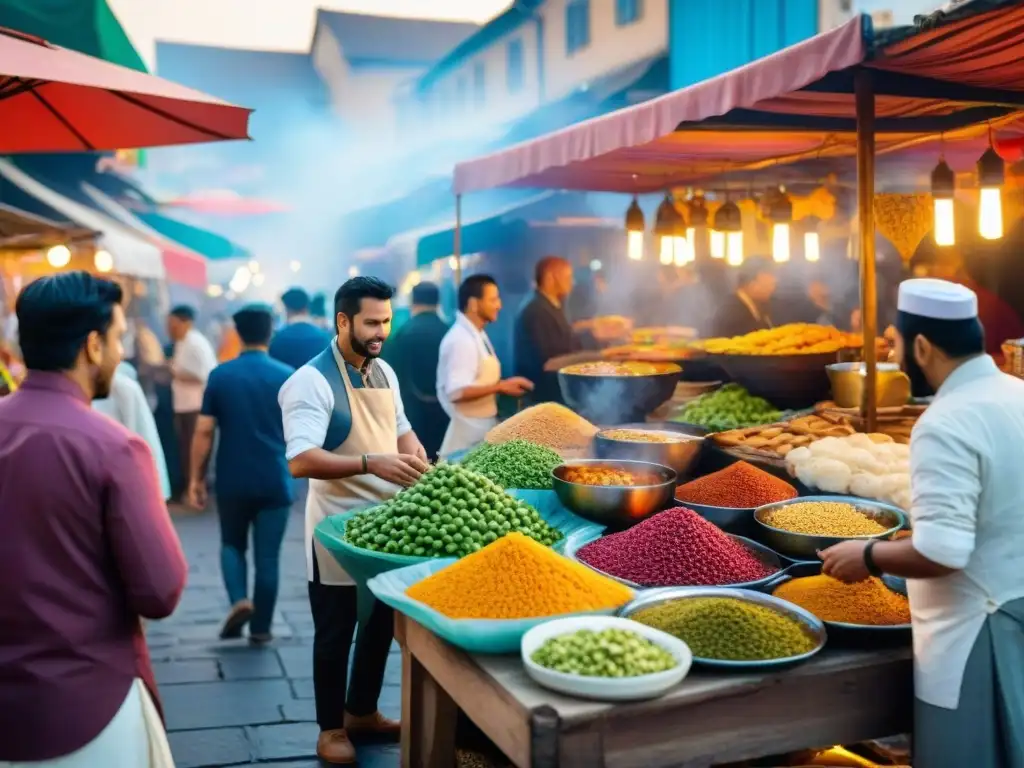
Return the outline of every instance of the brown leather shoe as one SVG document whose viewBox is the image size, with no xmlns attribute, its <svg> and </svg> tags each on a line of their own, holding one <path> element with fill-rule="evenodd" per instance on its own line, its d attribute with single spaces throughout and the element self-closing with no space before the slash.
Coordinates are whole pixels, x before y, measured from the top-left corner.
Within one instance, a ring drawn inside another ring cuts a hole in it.
<svg viewBox="0 0 1024 768">
<path fill-rule="evenodd" d="M 356 763 L 356 753 L 345 729 L 335 729 L 321 732 L 317 744 L 317 755 L 320 760 L 333 765 L 350 765 Z"/>
<path fill-rule="evenodd" d="M 378 711 L 370 715 L 356 717 L 346 712 L 344 718 L 345 728 L 353 739 L 359 739 L 391 741 L 398 741 L 401 730 L 400 722 L 386 718 Z"/>
<path fill-rule="evenodd" d="M 250 620 L 254 612 L 254 605 L 249 599 L 243 599 L 234 604 L 228 614 L 222 626 L 220 634 L 220 639 L 236 639 L 241 637 L 243 628 Z"/>
</svg>

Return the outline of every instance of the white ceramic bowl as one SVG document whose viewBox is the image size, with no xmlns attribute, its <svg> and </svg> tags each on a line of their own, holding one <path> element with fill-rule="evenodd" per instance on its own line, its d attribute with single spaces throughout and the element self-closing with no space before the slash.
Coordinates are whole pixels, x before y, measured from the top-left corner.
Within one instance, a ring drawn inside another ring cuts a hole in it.
<svg viewBox="0 0 1024 768">
<path fill-rule="evenodd" d="M 660 696 L 685 678 L 692 664 L 692 654 L 686 643 L 664 632 L 628 619 L 600 616 L 580 616 L 553 620 L 530 629 L 523 637 L 521 645 L 522 662 L 529 677 L 539 685 L 566 694 L 582 698 L 607 701 L 624 701 L 648 699 Z M 676 659 L 677 665 L 670 670 L 628 678 L 591 677 L 560 672 L 540 666 L 531 659 L 532 655 L 548 639 L 585 629 L 599 631 L 612 628 L 631 631 L 655 643 L 668 652 Z"/>
</svg>

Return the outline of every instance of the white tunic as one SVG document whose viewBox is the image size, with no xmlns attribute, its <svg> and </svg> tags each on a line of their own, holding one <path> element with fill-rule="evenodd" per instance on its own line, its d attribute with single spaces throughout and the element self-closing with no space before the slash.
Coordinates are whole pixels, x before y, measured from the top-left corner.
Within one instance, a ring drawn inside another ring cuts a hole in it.
<svg viewBox="0 0 1024 768">
<path fill-rule="evenodd" d="M 208 340 L 196 329 L 190 328 L 182 340 L 175 343 L 171 365 L 172 371 L 186 373 L 198 379 L 198 381 L 186 381 L 175 378 L 171 383 L 174 413 L 188 413 L 201 411 L 206 382 L 210 373 L 218 364 L 216 353 Z"/>
<path fill-rule="evenodd" d="M 957 709 L 964 670 L 974 643 L 987 616 L 1004 603 L 1024 597 L 1024 470 L 1020 457 L 1024 440 L 1024 382 L 1000 372 L 991 358 L 985 354 L 960 366 L 941 386 L 934 401 L 914 427 L 911 444 L 913 546 L 925 558 L 958 571 L 944 578 L 908 580 L 915 656 L 915 693 L 922 702 L 948 709 Z"/>
<path fill-rule="evenodd" d="M 497 395 L 490 395 L 469 401 L 453 402 L 453 398 L 470 386 L 491 386 L 501 381 L 501 367 L 492 345 L 485 332 L 478 328 L 460 311 L 455 322 L 445 335 L 440 346 L 436 381 L 438 401 L 450 420 L 440 451 L 442 455 L 465 449 L 482 441 L 487 432 L 497 423 Z"/>
</svg>

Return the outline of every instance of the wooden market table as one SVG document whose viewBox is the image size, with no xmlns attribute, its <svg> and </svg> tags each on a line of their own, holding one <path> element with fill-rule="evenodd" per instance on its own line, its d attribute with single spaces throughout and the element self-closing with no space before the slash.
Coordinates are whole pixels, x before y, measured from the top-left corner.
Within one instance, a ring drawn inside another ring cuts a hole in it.
<svg viewBox="0 0 1024 768">
<path fill-rule="evenodd" d="M 764 675 L 715 674 L 694 670 L 680 686 L 658 700 L 614 706 L 570 698 L 536 687 L 525 674 L 518 656 L 473 655 L 451 646 L 414 621 L 396 612 L 396 636 L 402 648 L 402 768 L 451 768 L 455 763 L 456 726 L 460 710 L 519 768 L 699 768 L 807 748 L 853 743 L 907 732 L 911 729 L 913 687 L 910 649 L 866 650 L 827 650 L 811 661 L 783 672 Z"/>
</svg>

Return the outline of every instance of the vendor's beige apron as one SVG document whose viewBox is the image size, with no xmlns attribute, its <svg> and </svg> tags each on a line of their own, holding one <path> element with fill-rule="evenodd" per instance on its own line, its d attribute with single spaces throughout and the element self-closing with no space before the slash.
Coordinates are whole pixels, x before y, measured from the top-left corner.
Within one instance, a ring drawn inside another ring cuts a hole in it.
<svg viewBox="0 0 1024 768">
<path fill-rule="evenodd" d="M 497 395 L 491 395 L 469 401 L 451 404 L 451 419 L 439 452 L 443 456 L 468 448 L 482 441 L 489 430 L 497 424 Z M 477 366 L 477 376 L 472 386 L 493 386 L 501 380 L 501 365 L 485 335 L 481 333 L 478 337 L 478 345 L 480 349 Z"/>
<path fill-rule="evenodd" d="M 398 486 L 372 475 L 366 474 L 335 480 L 311 480 L 306 506 L 305 521 L 305 536 L 308 580 L 313 581 L 313 554 L 315 550 L 320 582 L 326 585 L 351 585 L 355 582 L 315 538 L 313 533 L 316 526 L 329 515 L 345 513 L 358 506 L 375 503 L 391 497 L 399 490 Z M 397 450 L 397 417 L 393 392 L 387 388 L 353 388 L 344 361 L 335 343 L 331 345 L 348 399 L 351 415 L 351 428 L 346 441 L 332 452 L 338 456 L 356 457 L 368 454 L 395 454 Z"/>
</svg>

